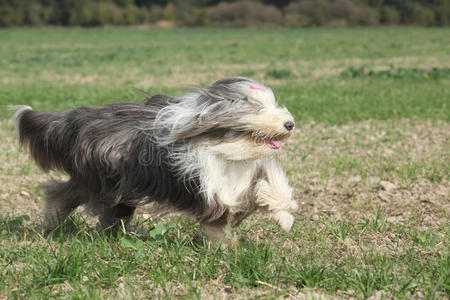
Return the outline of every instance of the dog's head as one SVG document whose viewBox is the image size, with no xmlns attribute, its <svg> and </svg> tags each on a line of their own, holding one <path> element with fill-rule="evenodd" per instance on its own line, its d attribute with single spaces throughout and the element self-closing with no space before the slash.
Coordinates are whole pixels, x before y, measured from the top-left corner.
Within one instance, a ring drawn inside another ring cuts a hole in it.
<svg viewBox="0 0 450 300">
<path fill-rule="evenodd" d="M 194 143 L 199 143 L 208 147 L 211 151 L 223 154 L 225 158 L 232 160 L 242 160 L 255 159 L 275 153 L 282 147 L 284 141 L 292 135 L 295 126 L 293 117 L 285 107 L 279 106 L 271 89 L 251 79 L 243 77 L 232 77 L 219 80 L 207 87 L 188 94 L 184 97 L 176 98 L 174 102 L 161 110 L 157 118 L 157 123 L 164 124 L 166 140 L 171 141 L 183 139 L 188 139 Z"/>
</svg>

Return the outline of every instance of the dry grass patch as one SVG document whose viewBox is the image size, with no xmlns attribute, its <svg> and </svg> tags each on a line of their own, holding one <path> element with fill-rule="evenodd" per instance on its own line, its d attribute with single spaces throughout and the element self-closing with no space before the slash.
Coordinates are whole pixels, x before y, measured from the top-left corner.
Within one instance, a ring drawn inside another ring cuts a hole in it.
<svg viewBox="0 0 450 300">
<path fill-rule="evenodd" d="M 426 56 L 421 57 L 415 56 L 409 57 L 396 57 L 375 59 L 349 58 L 337 60 L 323 60 L 319 61 L 305 60 L 281 60 L 274 64 L 269 62 L 263 63 L 259 62 L 242 64 L 216 64 L 212 66 L 202 63 L 188 63 L 182 66 L 169 64 L 158 67 L 157 73 L 145 63 L 140 66 L 129 67 L 125 66 L 119 73 L 116 66 L 105 66 L 92 72 L 73 70 L 69 72 L 57 73 L 47 70 L 37 73 L 16 73 L 16 75 L 10 73 L 0 74 L 1 84 L 22 84 L 33 83 L 37 80 L 46 83 L 55 83 L 59 85 L 74 84 L 94 84 L 98 86 L 108 86 L 113 85 L 129 86 L 141 88 L 158 87 L 184 87 L 192 85 L 207 84 L 219 78 L 237 75 L 249 76 L 265 82 L 270 85 L 279 84 L 288 79 L 293 82 L 301 82 L 319 79 L 325 79 L 329 77 L 338 75 L 348 68 L 368 67 L 375 71 L 387 70 L 392 66 L 399 68 L 421 68 L 425 69 L 450 67 L 450 57 Z M 287 71 L 291 74 L 288 78 L 274 78 L 267 74 L 271 69 Z"/>
<path fill-rule="evenodd" d="M 402 120 L 380 121 L 371 120 L 339 126 L 309 125 L 299 128 L 287 151 L 286 164 L 288 165 L 292 183 L 296 186 L 298 200 L 301 205 L 300 215 L 307 218 L 325 214 L 350 220 L 358 219 L 378 206 L 384 211 L 389 221 L 407 224 L 411 222 L 432 229 L 447 222 L 450 209 L 448 198 L 450 187 L 448 175 L 450 167 L 450 125 L 443 121 Z"/>
<path fill-rule="evenodd" d="M 38 169 L 33 162 L 30 161 L 28 154 L 24 151 L 19 151 L 19 147 L 15 135 L 13 127 L 10 121 L 1 121 L 0 126 L 0 138 L 1 142 L 0 149 L 0 160 L 2 164 L 0 167 L 0 205 L 2 213 L 25 214 L 36 215 L 42 205 L 41 197 L 42 193 L 37 186 L 51 178 Z"/>
</svg>

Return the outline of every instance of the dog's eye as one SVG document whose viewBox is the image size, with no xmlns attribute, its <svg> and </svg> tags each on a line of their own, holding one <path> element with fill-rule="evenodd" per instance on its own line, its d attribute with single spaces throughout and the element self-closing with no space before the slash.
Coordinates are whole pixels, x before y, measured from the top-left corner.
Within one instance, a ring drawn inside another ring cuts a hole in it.
<svg viewBox="0 0 450 300">
<path fill-rule="evenodd" d="M 242 98 L 233 98 L 230 100 L 232 104 L 233 103 L 244 101 L 248 101 L 248 97 L 246 96 Z"/>
</svg>

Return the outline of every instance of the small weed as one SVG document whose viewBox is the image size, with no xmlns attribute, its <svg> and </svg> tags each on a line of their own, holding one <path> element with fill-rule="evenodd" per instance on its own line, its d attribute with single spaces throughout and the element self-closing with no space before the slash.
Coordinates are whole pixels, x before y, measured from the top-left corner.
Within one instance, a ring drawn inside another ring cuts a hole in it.
<svg viewBox="0 0 450 300">
<path fill-rule="evenodd" d="M 137 238 L 134 235 L 126 234 L 120 238 L 120 243 L 121 247 L 136 250 L 142 250 L 145 246 L 143 241 Z"/>
<path fill-rule="evenodd" d="M 58 250 L 51 250 L 52 255 L 44 257 L 43 264 L 35 266 L 35 271 L 33 274 L 32 285 L 37 286 L 47 286 L 62 282 L 69 279 L 71 280 L 80 279 L 84 264 L 84 253 L 79 251 L 80 247 L 78 240 L 70 244 L 70 247 L 66 252 L 61 244 Z"/>
<path fill-rule="evenodd" d="M 279 79 L 285 79 L 293 77 L 293 75 L 290 70 L 284 69 L 271 69 L 266 72 L 266 78 Z"/>
<path fill-rule="evenodd" d="M 345 240 L 349 234 L 353 226 L 349 223 L 341 220 L 335 220 L 328 223 L 323 223 L 332 235 L 333 235 L 343 240 Z"/>
<path fill-rule="evenodd" d="M 239 76 L 250 77 L 254 76 L 256 72 L 252 70 L 246 70 L 241 72 L 240 72 Z"/>
<path fill-rule="evenodd" d="M 234 253 L 227 258 L 227 269 L 228 271 L 226 275 L 225 280 L 234 286 L 239 287 L 250 285 L 257 285 L 256 281 L 270 282 L 277 280 L 280 268 L 284 268 L 282 264 L 274 264 L 274 256 L 272 248 L 270 245 L 257 245 L 251 242 L 247 246 L 240 248 L 239 251 Z"/>
<path fill-rule="evenodd" d="M 410 238 L 413 243 L 418 246 L 426 248 L 434 248 L 436 244 L 438 244 L 441 240 L 442 242 L 442 236 L 430 230 L 420 231 L 416 229 L 409 231 Z"/>
<path fill-rule="evenodd" d="M 30 217 L 27 215 L 23 215 L 19 216 L 10 218 L 12 219 L 6 218 L 2 218 L 0 219 L 0 223 L 1 235 L 5 235 L 23 226 L 24 222 L 29 221 Z"/>
<path fill-rule="evenodd" d="M 341 73 L 341 76 L 345 78 L 370 77 L 383 78 L 408 79 L 436 80 L 444 78 L 450 78 L 450 68 L 446 67 L 440 68 L 425 69 L 415 68 L 410 69 L 404 68 L 396 68 L 392 66 L 387 70 L 372 70 L 366 67 L 350 67 Z"/>
<path fill-rule="evenodd" d="M 425 165 L 425 177 L 433 183 L 441 183 L 444 178 L 448 176 L 449 173 L 450 175 L 450 161 L 445 161 L 433 160 Z"/>
<path fill-rule="evenodd" d="M 23 175 L 27 175 L 31 174 L 34 168 L 32 164 L 30 163 L 26 163 L 28 164 L 24 164 L 21 168 L 19 174 Z"/>
<path fill-rule="evenodd" d="M 330 277 L 327 271 L 326 266 L 321 266 L 304 262 L 292 270 L 292 275 L 294 279 L 296 287 L 312 287 L 319 286 Z"/>
<path fill-rule="evenodd" d="M 375 213 L 375 216 L 371 218 L 365 218 L 361 223 L 360 221 L 359 225 L 362 230 L 367 229 L 374 231 L 372 232 L 377 232 L 382 233 L 389 229 L 389 224 L 387 223 L 385 215 L 381 212 L 380 208 L 377 205 Z"/>
</svg>

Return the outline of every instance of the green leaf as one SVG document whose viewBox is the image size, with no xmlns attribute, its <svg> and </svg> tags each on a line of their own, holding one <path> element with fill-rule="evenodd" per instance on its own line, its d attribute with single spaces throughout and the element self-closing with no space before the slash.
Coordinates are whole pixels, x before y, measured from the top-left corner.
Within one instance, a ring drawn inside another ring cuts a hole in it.
<svg viewBox="0 0 450 300">
<path fill-rule="evenodd" d="M 8 220 L 7 222 L 7 226 L 10 228 L 18 227 L 22 225 L 24 221 L 29 221 L 30 219 L 31 218 L 27 215 L 21 215 L 23 216 L 19 216 L 11 220 Z"/>
<path fill-rule="evenodd" d="M 163 239 L 164 235 L 171 229 L 176 227 L 175 223 L 171 222 L 164 224 L 157 224 L 149 233 L 150 237 L 154 238 L 155 239 Z"/>
<path fill-rule="evenodd" d="M 140 250 L 144 248 L 144 242 L 131 235 L 127 235 L 129 234 L 122 236 L 120 239 L 120 243 L 121 247 L 126 248 L 130 248 L 136 250 Z"/>
</svg>

